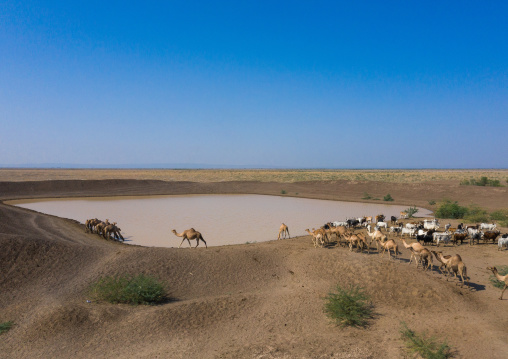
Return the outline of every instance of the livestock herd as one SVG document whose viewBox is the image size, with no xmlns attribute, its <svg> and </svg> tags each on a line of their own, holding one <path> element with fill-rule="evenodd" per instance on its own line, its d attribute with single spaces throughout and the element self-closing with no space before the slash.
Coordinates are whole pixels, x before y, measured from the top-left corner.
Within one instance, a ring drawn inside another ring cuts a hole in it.
<svg viewBox="0 0 508 359">
<path fill-rule="evenodd" d="M 120 241 L 120 240 L 124 241 L 124 238 L 121 233 L 121 229 L 116 225 L 118 223 L 110 223 L 108 219 L 104 221 L 103 221 L 96 218 L 92 219 L 87 219 L 85 223 L 85 228 L 86 232 L 94 233 L 100 235 L 106 239 L 110 239 Z"/>
<path fill-rule="evenodd" d="M 417 268 L 421 265 L 425 271 L 433 265 L 433 255 L 440 262 L 439 271 L 447 276 L 453 273 L 456 277 L 460 276 L 463 286 L 468 278 L 466 266 L 459 255 L 443 255 L 442 251 L 429 250 L 431 244 L 437 247 L 451 243 L 454 247 L 468 239 L 470 245 L 478 244 L 481 240 L 485 243 L 494 243 L 499 236 L 498 245 L 499 251 L 508 245 L 508 234 L 501 235 L 495 224 L 484 223 L 465 226 L 462 222 L 456 228 L 452 228 L 450 224 L 446 224 L 443 231 L 439 231 L 440 225 L 437 219 L 417 221 L 402 222 L 395 217 L 391 215 L 390 227 L 383 214 L 377 216 L 373 217 L 349 218 L 341 222 L 329 222 L 317 229 L 305 229 L 312 237 L 314 247 L 320 247 L 329 246 L 335 243 L 341 246 L 348 246 L 351 252 L 355 247 L 357 252 L 370 251 L 374 242 L 378 252 L 382 255 L 386 250 L 390 259 L 392 258 L 391 251 L 396 259 L 400 252 L 396 240 L 398 236 L 405 248 L 411 251 L 410 264 L 414 258 Z M 409 245 L 405 242 L 404 236 L 412 237 L 417 241 Z M 406 217 L 401 211 L 401 219 Z M 335 234 L 336 242 L 331 241 Z M 396 237 L 389 239 L 388 234 Z"/>
</svg>

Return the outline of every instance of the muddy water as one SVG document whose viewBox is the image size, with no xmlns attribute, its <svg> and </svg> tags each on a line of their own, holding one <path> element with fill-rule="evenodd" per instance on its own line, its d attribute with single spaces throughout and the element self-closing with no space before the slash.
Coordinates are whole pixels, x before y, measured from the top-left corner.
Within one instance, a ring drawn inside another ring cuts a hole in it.
<svg viewBox="0 0 508 359">
<path fill-rule="evenodd" d="M 147 246 L 178 247 L 182 240 L 171 232 L 172 228 L 179 232 L 192 227 L 201 232 L 209 247 L 215 246 L 275 240 L 282 222 L 289 227 L 290 236 L 306 235 L 305 228 L 316 228 L 330 221 L 342 221 L 349 217 L 374 216 L 381 213 L 388 217 L 397 215 L 409 206 L 402 206 L 345 202 L 258 195 L 187 195 L 176 196 L 51 199 L 27 201 L 10 201 L 11 204 L 41 212 L 77 220 L 83 223 L 89 218 L 109 219 L 120 227 L 127 243 Z M 427 216 L 431 213 L 424 209 L 419 209 L 418 216 Z M 189 247 L 186 241 L 181 247 Z M 191 241 L 193 247 L 196 242 Z"/>
</svg>

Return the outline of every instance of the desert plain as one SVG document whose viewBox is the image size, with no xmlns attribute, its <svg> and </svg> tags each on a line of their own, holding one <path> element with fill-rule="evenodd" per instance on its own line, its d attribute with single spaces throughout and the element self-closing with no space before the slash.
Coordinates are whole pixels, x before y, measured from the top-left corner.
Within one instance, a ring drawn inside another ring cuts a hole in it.
<svg viewBox="0 0 508 359">
<path fill-rule="evenodd" d="M 409 262 L 410 252 L 396 239 L 402 254 L 392 261 L 376 252 L 359 253 L 337 246 L 314 248 L 310 235 L 277 241 L 275 228 L 273 241 L 209 248 L 149 248 L 108 241 L 86 232 L 82 223 L 11 206 L 2 202 L 10 199 L 131 195 L 241 193 L 377 203 L 389 192 L 395 204 L 436 209 L 430 203 L 448 199 L 463 205 L 475 204 L 490 211 L 508 208 L 508 171 L 502 170 L 321 171 L 265 170 L 126 170 L 1 169 L 0 177 L 0 322 L 13 321 L 13 328 L 0 336 L 0 358 L 406 358 L 410 358 L 400 334 L 401 323 L 418 332 L 425 333 L 449 344 L 456 358 L 508 358 L 508 294 L 499 301 L 500 290 L 490 284 L 488 266 L 508 265 L 508 251 L 500 251 L 492 244 L 440 246 L 444 254 L 460 254 L 468 270 L 471 286 L 460 288 L 456 279 L 448 279 L 438 272 L 436 260 L 432 271 L 424 272 Z M 165 285 L 170 297 L 165 303 L 153 306 L 135 306 L 89 301 L 90 284 L 107 275 L 140 273 L 158 277 Z M 324 314 L 324 297 L 337 285 L 361 285 L 371 297 L 375 315 L 366 328 L 339 327 Z M 482 176 L 499 179 L 503 187 L 464 186 L 461 181 Z M 454 226 L 458 220 L 441 220 Z"/>
</svg>

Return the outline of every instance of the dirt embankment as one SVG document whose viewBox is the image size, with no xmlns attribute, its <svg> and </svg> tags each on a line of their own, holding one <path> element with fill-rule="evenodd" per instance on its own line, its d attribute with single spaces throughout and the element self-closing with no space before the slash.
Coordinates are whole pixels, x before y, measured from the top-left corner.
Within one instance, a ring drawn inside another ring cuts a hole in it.
<svg viewBox="0 0 508 359">
<path fill-rule="evenodd" d="M 0 337 L 0 358 L 117 358 L 328 358 L 397 358 L 405 356 L 399 332 L 401 321 L 417 331 L 424 331 L 446 341 L 464 358 L 504 358 L 508 352 L 505 336 L 508 323 L 508 300 L 498 301 L 500 291 L 489 284 L 486 266 L 507 264 L 506 252 L 498 252 L 494 245 L 439 247 L 447 254 L 460 253 L 467 266 L 473 290 L 461 289 L 454 280 L 447 281 L 436 269 L 426 274 L 408 263 L 409 253 L 397 239 L 402 255 L 396 260 L 389 260 L 387 255 L 356 253 L 343 248 L 313 248 L 310 237 L 204 249 L 143 248 L 108 242 L 86 232 L 80 223 L 0 204 L 0 322 L 11 320 L 17 323 L 13 329 Z M 213 193 L 252 193 L 281 195 L 282 189 L 290 196 L 359 201 L 365 192 L 380 199 L 389 192 L 395 203 L 428 207 L 428 201 L 446 197 L 464 204 L 471 202 L 490 209 L 506 208 L 508 204 L 506 189 L 466 187 L 451 183 L 390 184 L 386 183 L 316 182 L 294 183 L 232 182 L 211 183 L 114 180 L 110 181 L 65 181 L 0 183 L 0 199 L 49 197 Z M 120 273 L 144 273 L 153 275 L 165 282 L 174 301 L 153 307 L 87 303 L 89 285 L 100 276 Z M 323 297 L 337 283 L 362 285 L 371 295 L 377 317 L 367 329 L 342 329 L 333 325 L 323 313 Z"/>
</svg>

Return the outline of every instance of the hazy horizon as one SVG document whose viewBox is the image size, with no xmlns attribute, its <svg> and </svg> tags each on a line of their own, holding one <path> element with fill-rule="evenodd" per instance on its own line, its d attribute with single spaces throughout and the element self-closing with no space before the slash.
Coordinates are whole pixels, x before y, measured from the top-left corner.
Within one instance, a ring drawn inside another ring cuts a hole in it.
<svg viewBox="0 0 508 359">
<path fill-rule="evenodd" d="M 0 164 L 0 169 L 102 169 L 106 170 L 125 169 L 163 170 L 196 169 L 196 170 L 203 169 L 238 170 L 244 169 L 288 170 L 379 170 L 468 170 L 508 170 L 508 167 L 489 167 L 467 168 L 433 167 L 425 167 L 421 168 L 415 167 L 295 167 L 273 166 L 259 165 L 255 166 L 241 165 L 196 164 L 135 164 L 131 165 L 125 164 L 100 165 L 86 164 L 22 164 L 6 165 Z"/>
<path fill-rule="evenodd" d="M 88 165 L 101 167 L 170 165 L 266 168 L 508 168 L 505 149 L 508 130 L 508 3 L 371 1 L 357 2 L 317 1 L 193 2 L 83 2 L 45 1 L 7 1 L 0 3 L 0 162 L 1 166 Z"/>
</svg>

